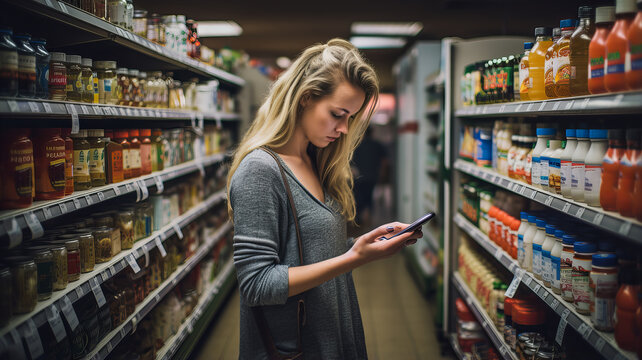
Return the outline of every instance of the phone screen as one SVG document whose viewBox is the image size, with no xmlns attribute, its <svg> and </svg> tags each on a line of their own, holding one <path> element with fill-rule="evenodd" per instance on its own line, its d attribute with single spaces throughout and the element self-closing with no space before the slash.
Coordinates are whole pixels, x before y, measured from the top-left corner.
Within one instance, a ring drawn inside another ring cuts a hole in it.
<svg viewBox="0 0 642 360">
<path fill-rule="evenodd" d="M 425 215 L 418 219 L 410 225 L 398 233 L 388 238 L 385 240 L 389 240 L 393 238 L 406 233 L 413 232 L 419 228 L 433 218 L 435 214 L 431 212 Z"/>
</svg>

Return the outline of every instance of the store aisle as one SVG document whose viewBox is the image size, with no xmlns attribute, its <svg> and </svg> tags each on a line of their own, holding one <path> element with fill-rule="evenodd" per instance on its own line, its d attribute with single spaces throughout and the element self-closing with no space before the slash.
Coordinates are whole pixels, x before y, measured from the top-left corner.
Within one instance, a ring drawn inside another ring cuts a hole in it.
<svg viewBox="0 0 642 360">
<path fill-rule="evenodd" d="M 451 358 L 441 356 L 440 349 L 432 319 L 431 303 L 420 294 L 406 268 L 403 256 L 399 254 L 388 259 L 372 263 L 354 271 L 355 282 L 363 318 L 369 358 L 374 360 L 393 359 L 429 359 L 434 360 Z M 238 358 L 239 330 L 238 316 L 239 312 L 239 294 L 237 289 L 230 297 L 219 315 L 213 320 L 211 328 L 207 330 L 191 357 L 196 360 L 225 360 Z"/>
</svg>

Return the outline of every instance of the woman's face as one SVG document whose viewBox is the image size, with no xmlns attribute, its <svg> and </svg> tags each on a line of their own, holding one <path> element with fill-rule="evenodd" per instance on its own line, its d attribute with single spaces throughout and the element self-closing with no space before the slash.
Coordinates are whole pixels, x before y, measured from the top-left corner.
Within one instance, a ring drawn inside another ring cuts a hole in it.
<svg viewBox="0 0 642 360">
<path fill-rule="evenodd" d="M 361 89 L 343 80 L 337 87 L 334 92 L 315 101 L 309 101 L 303 105 L 304 107 L 301 119 L 301 126 L 304 134 L 309 141 L 315 146 L 319 148 L 324 148 L 339 138 L 343 134 L 347 134 L 348 130 L 348 121 L 361 107 L 365 100 L 365 92 Z"/>
</svg>

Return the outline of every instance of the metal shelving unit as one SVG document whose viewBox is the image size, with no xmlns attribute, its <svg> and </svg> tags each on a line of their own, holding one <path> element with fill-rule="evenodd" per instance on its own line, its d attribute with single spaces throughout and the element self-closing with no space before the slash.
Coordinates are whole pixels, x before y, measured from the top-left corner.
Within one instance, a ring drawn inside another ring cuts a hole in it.
<svg viewBox="0 0 642 360">
<path fill-rule="evenodd" d="M 462 172 L 498 186 L 542 204 L 550 208 L 564 213 L 575 218 L 579 219 L 600 229 L 605 230 L 634 242 L 638 245 L 642 245 L 642 224 L 634 219 L 630 218 L 626 218 L 614 212 L 605 211 L 600 208 L 590 206 L 567 199 L 559 195 L 539 190 L 527 184 L 496 173 L 493 170 L 479 167 L 471 163 L 458 159 L 455 163 L 455 168 Z"/>
<path fill-rule="evenodd" d="M 35 202 L 30 208 L 4 211 L 0 213 L 0 221 L 3 225 L 0 229 L 0 239 L 5 247 L 12 248 L 19 245 L 26 238 L 34 239 L 44 235 L 43 227 L 41 223 L 88 208 L 88 207 L 126 195 L 136 193 L 138 200 L 149 195 L 149 188 L 154 187 L 156 191 L 163 190 L 164 182 L 175 179 L 197 171 L 205 174 L 205 167 L 222 162 L 225 158 L 225 154 L 217 154 L 198 159 L 141 177 L 84 191 L 77 191 L 72 195 L 56 200 Z"/>
<path fill-rule="evenodd" d="M 449 341 L 451 345 L 451 347 L 457 358 L 457 359 L 464 360 L 464 354 L 458 342 L 456 333 L 450 333 L 448 337 L 449 337 Z"/>
<path fill-rule="evenodd" d="M 38 303 L 35 309 L 30 313 L 14 317 L 10 321 L 5 327 L 0 330 L 0 337 L 4 336 L 13 329 L 24 329 L 28 322 L 32 322 L 38 327 L 49 321 L 47 313 L 52 307 L 64 309 L 88 294 L 93 293 L 95 288 L 128 267 L 132 267 L 135 272 L 138 267 L 136 260 L 150 252 L 154 248 L 164 251 L 163 242 L 171 236 L 176 235 L 182 238 L 183 234 L 181 229 L 191 223 L 212 208 L 226 199 L 226 191 L 221 191 L 212 195 L 202 203 L 187 212 L 146 238 L 137 241 L 132 249 L 122 251 L 109 261 L 95 266 L 94 270 L 81 276 L 79 280 L 73 283 L 64 291 L 54 292 L 49 300 Z M 228 222 L 220 231 L 229 231 L 233 225 Z"/>
<path fill-rule="evenodd" d="M 575 115 L 629 114 L 639 114 L 642 110 L 642 91 L 630 91 L 625 92 L 573 97 L 540 101 L 527 101 L 482 105 L 465 107 L 457 111 L 455 115 L 460 118 L 475 117 L 473 118 L 490 117 L 526 116 Z"/>
<path fill-rule="evenodd" d="M 558 327 L 559 338 L 563 339 L 565 328 L 570 327 L 583 337 L 590 346 L 602 356 L 607 359 L 637 359 L 636 354 L 620 349 L 615 341 L 613 334 L 599 331 L 593 328 L 590 317 L 577 313 L 573 305 L 567 302 L 548 288 L 542 282 L 520 268 L 517 262 L 498 246 L 491 241 L 484 233 L 460 214 L 456 214 L 453 221 L 486 251 L 514 275 L 513 281 L 525 286 L 533 292 L 549 307 L 560 316 L 560 323 Z"/>
</svg>

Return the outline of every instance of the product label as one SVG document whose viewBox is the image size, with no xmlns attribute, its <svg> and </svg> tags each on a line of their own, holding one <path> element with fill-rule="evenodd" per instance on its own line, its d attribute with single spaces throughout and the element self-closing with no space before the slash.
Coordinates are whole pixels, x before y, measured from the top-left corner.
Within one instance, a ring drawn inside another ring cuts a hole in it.
<svg viewBox="0 0 642 360">
<path fill-rule="evenodd" d="M 540 157 L 537 157 L 533 156 L 532 159 L 531 171 L 531 175 L 532 183 L 536 185 L 539 185 L 541 180 L 540 179 Z"/>
<path fill-rule="evenodd" d="M 36 73 L 37 87 L 38 91 L 42 93 L 41 95 L 45 94 L 48 87 L 48 83 L 49 63 L 47 62 L 37 62 Z"/>
<path fill-rule="evenodd" d="M 32 73 L 35 75 L 36 71 L 36 60 L 35 56 L 23 55 L 19 55 L 18 58 L 19 71 L 21 72 Z"/>
<path fill-rule="evenodd" d="M 606 66 L 607 74 L 625 73 L 625 59 L 621 55 L 619 51 L 615 51 L 607 54 L 607 60 L 608 62 Z"/>
<path fill-rule="evenodd" d="M 90 148 L 90 153 L 89 170 L 90 174 L 99 174 L 104 173 L 104 148 Z"/>
<path fill-rule="evenodd" d="M 630 40 L 629 45 L 629 50 L 627 53 L 627 59 L 630 64 L 629 66 L 630 70 L 642 70 L 642 43 L 638 44 L 632 44 Z"/>
<path fill-rule="evenodd" d="M 556 192 L 560 193 L 561 183 L 561 164 L 560 159 L 556 158 L 549 158 L 549 181 L 548 185 L 552 192 L 554 188 Z"/>
<path fill-rule="evenodd" d="M 49 184 L 53 191 L 57 191 L 64 190 L 65 184 L 65 162 L 66 154 L 64 145 L 57 146 L 45 145 L 45 156 L 48 162 L 48 167 L 47 172 L 49 176 Z"/>
<path fill-rule="evenodd" d="M 560 185 L 562 189 L 571 188 L 572 170 L 572 162 L 567 160 L 561 160 L 560 167 Z"/>
<path fill-rule="evenodd" d="M 601 174 L 602 170 L 601 166 L 591 165 L 585 165 L 585 186 L 584 188 L 585 192 L 590 193 L 593 195 L 599 196 L 600 187 L 601 183 Z M 585 198 L 586 196 L 589 194 L 585 194 Z"/>
<path fill-rule="evenodd" d="M 141 145 L 140 155 L 141 157 L 141 168 L 143 172 L 143 173 L 147 173 L 151 172 L 151 160 L 152 162 L 151 155 L 152 148 L 151 144 L 147 144 L 145 145 Z"/>
<path fill-rule="evenodd" d="M 589 78 L 599 78 L 604 76 L 604 68 L 605 64 L 604 59 L 603 57 L 596 57 L 590 59 L 588 72 Z"/>
<path fill-rule="evenodd" d="M 111 154 L 111 160 L 109 165 L 111 169 L 111 177 L 110 182 L 118 182 L 123 180 L 123 153 L 120 151 L 113 151 Z"/>
<path fill-rule="evenodd" d="M 19 67 L 19 63 L 17 51 L 0 51 L 0 73 L 8 70 L 14 72 L 12 71 L 17 71 Z"/>
<path fill-rule="evenodd" d="M 122 158 L 123 168 L 124 170 L 128 170 L 131 169 L 129 152 L 131 151 L 127 149 L 123 149 L 123 154 Z"/>
<path fill-rule="evenodd" d="M 545 60 L 545 74 L 544 83 L 546 87 L 549 86 L 554 85 L 555 73 L 554 68 L 555 70 L 555 62 L 556 56 L 554 51 L 552 55 L 550 58 L 549 58 Z"/>
<path fill-rule="evenodd" d="M 518 262 L 519 264 L 523 264 L 524 256 L 524 235 L 520 234 L 518 234 Z"/>
<path fill-rule="evenodd" d="M 540 183 L 538 183 L 542 186 L 548 187 L 549 183 L 549 160 L 550 158 L 542 156 L 539 159 L 539 165 Z"/>
<path fill-rule="evenodd" d="M 594 296 L 590 305 L 591 315 L 591 319 L 594 325 L 600 328 L 611 329 L 615 326 L 613 317 L 615 310 L 615 300 L 618 289 L 618 279 L 617 272 L 612 273 L 603 273 L 599 274 L 593 273 L 590 274 L 590 285 L 591 292 Z"/>
<path fill-rule="evenodd" d="M 90 173 L 89 170 L 90 150 L 89 149 L 85 150 L 74 150 L 74 174 L 77 176 L 89 176 Z"/>
<path fill-rule="evenodd" d="M 580 313 L 588 313 L 590 310 L 590 291 L 589 280 L 591 268 L 591 260 L 579 260 L 575 258 L 573 259 L 572 282 L 572 289 L 575 307 Z"/>
<path fill-rule="evenodd" d="M 129 152 L 129 158 L 130 168 L 136 169 L 136 168 L 140 169 L 141 167 L 141 161 L 140 150 L 138 149 L 130 149 Z"/>
<path fill-rule="evenodd" d="M 548 282 L 550 283 L 552 279 L 552 275 L 553 269 L 551 261 L 551 253 L 550 251 L 542 250 L 542 263 L 541 267 L 542 271 L 542 277 L 543 281 Z"/>
<path fill-rule="evenodd" d="M 560 279 L 561 261 L 560 257 L 558 257 L 551 255 L 551 263 L 552 267 L 551 278 L 551 285 L 553 288 L 560 289 L 561 285 L 560 284 Z"/>
<path fill-rule="evenodd" d="M 555 81 L 556 85 L 565 85 L 569 84 L 570 79 L 571 75 L 570 66 L 570 48 L 567 42 L 566 45 L 561 47 L 556 58 L 555 77 Z"/>
<path fill-rule="evenodd" d="M 523 60 L 520 64 L 519 74 L 520 84 L 520 92 L 524 93 L 528 91 L 528 89 L 532 88 L 532 84 L 530 80 L 529 71 L 529 66 L 528 62 L 524 61 Z"/>
<path fill-rule="evenodd" d="M 33 159 L 33 149 L 19 149 L 11 148 L 9 160 L 12 168 L 14 169 L 13 173 L 13 177 L 15 192 L 14 194 L 4 194 L 8 199 L 29 198 L 32 196 L 33 188 L 33 166 L 34 168 Z"/>
<path fill-rule="evenodd" d="M 572 261 L 573 253 L 566 251 L 562 251 L 562 256 L 560 264 L 560 286 L 562 293 L 563 299 L 573 299 L 572 286 Z"/>
<path fill-rule="evenodd" d="M 50 68 L 48 80 L 49 82 L 49 86 L 64 87 L 66 88 L 67 82 L 67 78 L 65 72 L 55 68 L 51 69 Z"/>
<path fill-rule="evenodd" d="M 532 245 L 533 249 L 533 273 L 541 276 L 542 274 L 542 245 L 533 243 Z"/>
<path fill-rule="evenodd" d="M 583 163 L 577 163 L 573 162 L 572 164 L 571 181 L 571 188 L 575 190 L 579 190 L 583 188 L 581 187 L 583 186 L 579 185 L 584 183 L 584 179 L 585 167 Z"/>
</svg>

